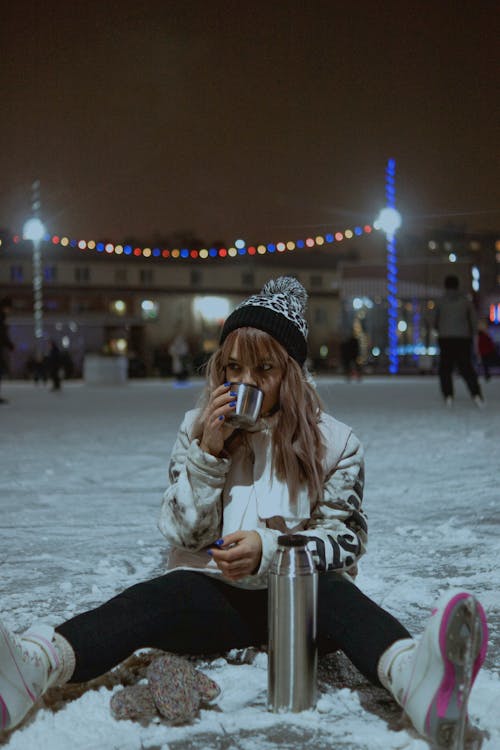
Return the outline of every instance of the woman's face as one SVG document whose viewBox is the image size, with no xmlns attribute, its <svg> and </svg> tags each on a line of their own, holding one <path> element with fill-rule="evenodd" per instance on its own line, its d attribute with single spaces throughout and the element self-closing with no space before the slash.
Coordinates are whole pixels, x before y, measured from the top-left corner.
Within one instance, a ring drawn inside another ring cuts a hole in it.
<svg viewBox="0 0 500 750">
<path fill-rule="evenodd" d="M 279 398 L 282 375 L 281 367 L 270 357 L 265 355 L 255 363 L 246 362 L 239 353 L 238 341 L 236 339 L 231 349 L 225 370 L 227 380 L 233 382 L 242 382 L 254 385 L 261 389 L 264 395 L 261 410 L 261 415 L 266 416 L 279 406 Z"/>
</svg>

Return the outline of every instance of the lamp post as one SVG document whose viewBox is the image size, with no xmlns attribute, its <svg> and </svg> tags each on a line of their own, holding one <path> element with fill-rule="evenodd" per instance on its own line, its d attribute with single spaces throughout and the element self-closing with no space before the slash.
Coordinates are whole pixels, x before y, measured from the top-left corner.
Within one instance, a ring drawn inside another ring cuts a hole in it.
<svg viewBox="0 0 500 750">
<path fill-rule="evenodd" d="M 25 222 L 23 229 L 23 237 L 31 241 L 33 245 L 33 312 L 35 344 L 35 357 L 37 362 L 41 361 L 43 354 L 43 278 L 41 245 L 41 241 L 45 234 L 45 228 L 41 220 L 37 217 L 32 217 Z"/>
<path fill-rule="evenodd" d="M 387 262 L 387 289 L 388 311 L 388 339 L 389 361 L 389 371 L 392 375 L 398 372 L 398 333 L 397 272 L 397 256 L 395 235 L 402 222 L 401 214 L 395 209 L 395 159 L 388 159 L 386 171 L 386 207 L 382 210 L 374 223 L 374 227 L 383 231 L 386 236 Z"/>
</svg>

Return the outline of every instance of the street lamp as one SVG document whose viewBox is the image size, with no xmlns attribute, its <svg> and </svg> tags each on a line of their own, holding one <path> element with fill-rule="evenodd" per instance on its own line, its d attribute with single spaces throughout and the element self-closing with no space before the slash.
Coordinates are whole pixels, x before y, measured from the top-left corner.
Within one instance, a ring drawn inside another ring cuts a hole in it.
<svg viewBox="0 0 500 750">
<path fill-rule="evenodd" d="M 42 264 L 41 243 L 46 231 L 42 221 L 37 217 L 32 217 L 25 222 L 23 229 L 23 238 L 29 240 L 33 243 L 33 309 L 35 344 L 35 357 L 37 362 L 41 361 L 43 354 L 43 275 Z"/>
<path fill-rule="evenodd" d="M 402 222 L 401 214 L 394 208 L 386 207 L 380 211 L 379 215 L 374 223 L 374 228 L 382 230 L 387 236 L 393 236 L 400 227 Z"/>
<path fill-rule="evenodd" d="M 385 189 L 386 195 L 386 207 L 382 209 L 377 219 L 374 223 L 374 227 L 383 231 L 386 236 L 387 262 L 387 289 L 388 311 L 388 339 L 389 361 L 389 371 L 392 375 L 398 372 L 398 327 L 397 276 L 397 258 L 395 234 L 401 225 L 402 219 L 400 214 L 395 207 L 395 169 L 396 163 L 394 159 L 389 159 L 387 164 Z"/>
</svg>

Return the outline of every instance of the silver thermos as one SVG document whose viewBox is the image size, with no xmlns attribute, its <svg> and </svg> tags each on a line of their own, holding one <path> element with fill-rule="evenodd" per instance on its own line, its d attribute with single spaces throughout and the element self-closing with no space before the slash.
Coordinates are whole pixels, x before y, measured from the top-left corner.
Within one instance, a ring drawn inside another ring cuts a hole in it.
<svg viewBox="0 0 500 750">
<path fill-rule="evenodd" d="M 268 710 L 275 712 L 287 711 L 298 712 L 315 707 L 317 696 L 317 615 L 318 575 L 310 552 L 306 549 L 307 537 L 299 534 L 281 535 L 278 539 L 278 549 L 270 567 L 268 587 L 268 621 L 269 633 L 268 656 Z"/>
</svg>

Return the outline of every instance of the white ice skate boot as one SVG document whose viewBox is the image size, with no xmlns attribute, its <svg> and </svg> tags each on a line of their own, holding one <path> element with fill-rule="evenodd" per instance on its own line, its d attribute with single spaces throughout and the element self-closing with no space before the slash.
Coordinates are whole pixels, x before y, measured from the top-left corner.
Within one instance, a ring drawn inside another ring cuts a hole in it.
<svg viewBox="0 0 500 750">
<path fill-rule="evenodd" d="M 487 648 L 488 632 L 484 610 L 471 594 L 464 592 L 449 593 L 440 600 L 429 621 L 419 642 L 409 639 L 397 641 L 382 655 L 378 665 L 379 679 L 404 709 L 418 732 L 440 748 L 462 748 L 467 720 L 467 704 L 470 691 L 476 676 L 485 658 Z"/>
<path fill-rule="evenodd" d="M 73 650 L 69 643 L 50 626 L 41 626 L 29 630 L 21 636 L 12 633 L 0 623 L 0 730 L 11 730 L 22 721 L 30 709 L 48 688 L 58 684 L 64 684 L 72 675 L 75 665 L 75 658 Z"/>
</svg>

